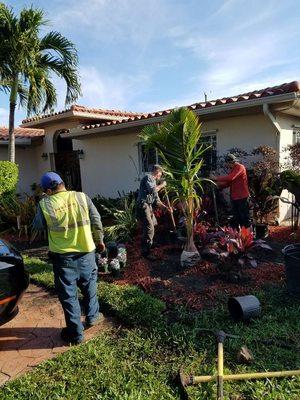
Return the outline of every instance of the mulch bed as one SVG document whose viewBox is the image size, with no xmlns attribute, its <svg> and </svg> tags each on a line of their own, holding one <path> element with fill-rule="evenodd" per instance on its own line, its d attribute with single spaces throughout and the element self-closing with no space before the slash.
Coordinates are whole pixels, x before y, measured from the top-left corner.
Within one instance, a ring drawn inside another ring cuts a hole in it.
<svg viewBox="0 0 300 400">
<path fill-rule="evenodd" d="M 299 243 L 300 241 L 300 229 L 299 227 L 297 231 L 292 230 L 292 228 L 285 226 L 271 226 L 269 229 L 269 238 L 279 243 L 283 243 L 287 244 L 294 243 Z"/>
<path fill-rule="evenodd" d="M 254 269 L 247 269 L 245 273 L 247 277 L 244 281 L 237 283 L 228 282 L 222 279 L 215 266 L 211 263 L 207 261 L 202 261 L 198 264 L 192 267 L 183 269 L 180 265 L 180 260 L 181 246 L 172 244 L 163 244 L 152 252 L 157 256 L 157 261 L 149 261 L 142 258 L 140 254 L 139 243 L 139 237 L 134 244 L 129 244 L 127 248 L 128 254 L 128 261 L 127 266 L 122 273 L 122 277 L 114 281 L 118 285 L 129 284 L 133 284 L 140 287 L 145 291 L 160 298 L 166 302 L 167 306 L 182 305 L 198 311 L 207 308 L 213 307 L 217 302 L 224 301 L 230 296 L 244 295 L 248 294 L 267 285 L 279 285 L 283 286 L 285 281 L 284 266 L 282 262 L 281 252 L 282 244 L 274 247 L 273 254 L 260 255 L 258 267 Z M 277 232 L 275 229 L 271 231 L 273 235 Z M 273 236 L 271 240 L 273 243 Z"/>
<path fill-rule="evenodd" d="M 248 294 L 269 284 L 274 285 L 284 285 L 285 278 L 283 260 L 281 249 L 287 244 L 300 242 L 300 231 L 295 233 L 288 227 L 270 227 L 270 233 L 268 241 L 273 248 L 273 253 L 258 255 L 259 263 L 257 269 L 246 269 L 247 278 L 244 282 L 234 283 L 226 282 L 220 275 L 214 265 L 206 260 L 192 267 L 183 269 L 180 264 L 181 245 L 171 243 L 167 233 L 158 232 L 161 245 L 153 251 L 157 258 L 157 261 L 148 261 L 140 256 L 140 237 L 136 238 L 135 242 L 127 245 L 128 260 L 127 265 L 120 278 L 116 279 L 106 274 L 101 274 L 101 279 L 121 285 L 128 284 L 137 285 L 145 291 L 165 301 L 168 306 L 183 305 L 197 311 L 205 308 L 212 307 L 218 302 L 223 301 L 230 296 Z M 15 244 L 20 250 L 27 249 L 26 253 L 30 256 L 37 256 L 46 257 L 45 242 L 34 243 L 29 247 L 27 239 L 13 235 L 6 235 L 6 239 Z M 41 255 L 36 252 L 40 244 Z"/>
</svg>

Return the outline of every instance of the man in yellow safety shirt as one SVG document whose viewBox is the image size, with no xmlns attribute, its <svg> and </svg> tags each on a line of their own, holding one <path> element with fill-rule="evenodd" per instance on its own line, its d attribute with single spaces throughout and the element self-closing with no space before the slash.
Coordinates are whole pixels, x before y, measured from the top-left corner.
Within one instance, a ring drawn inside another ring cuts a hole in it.
<svg viewBox="0 0 300 400">
<path fill-rule="evenodd" d="M 84 327 L 81 321 L 81 310 L 78 298 L 78 288 L 82 291 L 85 316 L 85 329 L 98 323 L 104 317 L 99 311 L 99 306 L 97 294 L 97 268 L 95 260 L 95 247 L 101 252 L 105 249 L 103 241 L 103 230 L 100 215 L 89 197 L 82 192 L 67 191 L 63 181 L 59 175 L 53 172 L 48 172 L 41 177 L 41 185 L 46 195 L 41 199 L 33 224 L 33 229 L 38 230 L 48 229 L 49 254 L 53 264 L 55 287 L 65 315 L 66 327 L 62 329 L 61 334 L 62 339 L 69 343 L 77 344 L 83 341 L 83 333 Z"/>
</svg>

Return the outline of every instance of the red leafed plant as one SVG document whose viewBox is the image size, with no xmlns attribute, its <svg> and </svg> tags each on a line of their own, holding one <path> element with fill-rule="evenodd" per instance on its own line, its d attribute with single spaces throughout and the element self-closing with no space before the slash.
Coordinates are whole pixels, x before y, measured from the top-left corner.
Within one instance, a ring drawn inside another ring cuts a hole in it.
<svg viewBox="0 0 300 400">
<path fill-rule="evenodd" d="M 255 258 L 254 250 L 260 248 L 271 250 L 273 249 L 263 240 L 255 240 L 252 231 L 248 228 L 242 227 L 240 231 L 234 229 L 229 227 L 222 228 L 223 235 L 216 240 L 211 246 L 204 249 L 203 253 L 211 257 L 211 258 L 216 264 L 219 270 L 224 274 L 231 276 L 235 276 L 237 279 L 241 277 L 242 269 L 244 267 L 257 267 L 257 262 Z"/>
</svg>

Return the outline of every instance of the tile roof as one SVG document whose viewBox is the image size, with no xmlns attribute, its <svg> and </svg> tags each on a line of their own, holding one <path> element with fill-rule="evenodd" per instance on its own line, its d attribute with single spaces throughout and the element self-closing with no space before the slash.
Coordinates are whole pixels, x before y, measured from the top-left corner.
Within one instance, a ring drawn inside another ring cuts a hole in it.
<svg viewBox="0 0 300 400">
<path fill-rule="evenodd" d="M 75 104 L 76 105 L 73 105 L 69 108 L 61 111 L 49 113 L 44 115 L 31 117 L 31 118 L 24 119 L 22 122 L 24 124 L 30 122 L 36 121 L 63 114 L 71 111 L 74 112 L 81 113 L 96 114 L 113 117 L 113 116 L 118 117 L 122 117 L 127 118 L 137 116 L 142 114 L 140 113 L 134 112 L 130 112 L 118 110 L 109 110 L 105 109 L 91 108 Z"/>
<path fill-rule="evenodd" d="M 44 130 L 42 129 L 22 128 L 18 127 L 14 129 L 15 133 L 15 137 L 18 138 L 26 138 L 30 139 L 44 136 Z M 0 140 L 8 140 L 9 137 L 8 132 L 8 128 L 6 127 L 0 127 Z"/>
<path fill-rule="evenodd" d="M 261 98 L 300 91 L 300 81 L 294 81 L 292 82 L 283 84 L 276 86 L 250 92 L 234 96 L 229 97 L 225 97 L 220 99 L 203 102 L 199 102 L 188 106 L 189 109 L 194 110 L 203 109 L 211 107 L 223 105 L 231 103 L 236 103 L 248 100 L 258 99 Z M 162 116 L 167 115 L 171 113 L 172 109 L 167 109 L 169 110 L 165 110 L 146 114 L 141 114 L 117 121 L 117 120 L 99 123 L 88 125 L 83 126 L 82 129 L 85 130 L 101 127 L 121 124 L 127 122 L 136 121 L 144 119 L 148 119 Z"/>
</svg>

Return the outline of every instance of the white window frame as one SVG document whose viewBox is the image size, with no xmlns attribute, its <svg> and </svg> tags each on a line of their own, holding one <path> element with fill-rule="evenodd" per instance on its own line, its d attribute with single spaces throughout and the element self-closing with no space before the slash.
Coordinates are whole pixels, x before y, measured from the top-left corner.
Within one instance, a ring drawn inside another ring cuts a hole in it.
<svg viewBox="0 0 300 400">
<path fill-rule="evenodd" d="M 144 171 L 146 170 L 143 170 L 144 161 L 143 160 L 143 154 L 142 147 L 145 145 L 141 142 L 139 143 L 138 144 L 138 151 L 139 167 L 139 171 L 141 175 L 151 172 L 150 170 Z M 215 146 L 215 150 L 217 153 L 217 135 L 218 129 L 216 129 L 212 130 L 206 131 L 202 133 L 202 137 L 205 138 L 210 137 L 214 142 Z M 156 155 L 155 164 L 159 164 L 159 157 L 157 152 L 155 149 Z"/>
<path fill-rule="evenodd" d="M 294 128 L 293 133 L 293 144 L 300 143 L 300 128 L 296 127 L 298 128 Z"/>
</svg>

